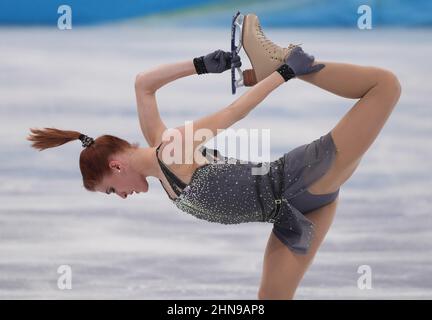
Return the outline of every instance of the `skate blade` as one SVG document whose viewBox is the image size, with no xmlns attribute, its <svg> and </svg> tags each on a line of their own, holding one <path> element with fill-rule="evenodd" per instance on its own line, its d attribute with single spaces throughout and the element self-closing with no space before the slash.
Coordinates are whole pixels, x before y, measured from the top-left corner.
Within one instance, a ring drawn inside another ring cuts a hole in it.
<svg viewBox="0 0 432 320">
<path fill-rule="evenodd" d="M 244 19 L 244 15 L 238 11 L 233 17 L 232 21 L 231 30 L 231 51 L 232 57 L 237 56 L 243 46 L 242 41 L 242 36 Z M 239 68 L 231 67 L 232 94 L 236 94 L 236 88 L 240 87 L 244 85 L 243 80 L 243 75 L 242 71 L 240 67 Z M 235 72 L 236 68 L 238 73 L 238 79 L 236 79 Z"/>
</svg>

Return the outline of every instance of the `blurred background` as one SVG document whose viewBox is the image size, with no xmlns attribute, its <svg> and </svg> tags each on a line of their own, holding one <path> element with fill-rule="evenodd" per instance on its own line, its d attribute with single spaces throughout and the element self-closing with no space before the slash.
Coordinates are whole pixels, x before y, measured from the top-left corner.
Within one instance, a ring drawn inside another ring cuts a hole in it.
<svg viewBox="0 0 432 320">
<path fill-rule="evenodd" d="M 299 43 L 319 60 L 335 61 L 388 68 L 397 75 L 402 85 L 402 97 L 381 133 L 350 180 L 342 186 L 335 222 L 297 292 L 296 299 L 432 299 L 432 182 L 432 134 L 430 98 L 432 1 L 398 0 L 352 1 L 335 0 L 239 1 L 107 0 L 101 1 L 1 0 L 0 8 L 0 158 L 0 299 L 49 299 L 101 298 L 164 299 L 255 299 L 259 286 L 264 250 L 273 225 L 259 223 L 220 225 L 199 220 L 174 208 L 157 179 L 150 179 L 150 192 L 126 198 L 87 192 L 82 185 L 78 162 L 81 145 L 79 141 L 41 152 L 31 148 L 26 138 L 31 127 L 52 127 L 79 131 L 93 137 L 109 133 L 147 147 L 139 127 L 135 102 L 134 81 L 137 73 L 157 65 L 191 59 L 219 49 L 229 50 L 231 18 L 236 11 L 257 13 L 267 38 L 280 45 Z M 301 144 L 308 143 L 332 129 L 356 101 L 338 97 L 301 81 L 295 81 L 272 93 L 264 102 L 232 128 L 271 129 L 272 161 Z M 174 127 L 225 107 L 248 89 L 240 88 L 236 96 L 231 96 L 230 73 L 187 77 L 162 87 L 157 96 L 161 115 L 168 127 Z M 58 267 L 67 264 L 72 270 L 72 290 L 61 290 L 58 286 Z M 370 266 L 372 273 L 372 289 L 358 289 L 359 266 Z M 370 28 L 361 28 L 362 5 L 368 5 L 371 13 Z M 66 29 L 62 6 L 67 4 L 71 10 L 70 23 Z M 242 54 L 244 68 L 249 65 L 246 55 Z"/>
</svg>

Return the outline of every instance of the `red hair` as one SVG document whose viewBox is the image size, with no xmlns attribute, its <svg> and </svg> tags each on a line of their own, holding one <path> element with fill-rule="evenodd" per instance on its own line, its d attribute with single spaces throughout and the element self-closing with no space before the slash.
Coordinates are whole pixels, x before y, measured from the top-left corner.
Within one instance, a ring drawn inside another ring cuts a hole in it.
<svg viewBox="0 0 432 320">
<path fill-rule="evenodd" d="M 112 174 L 109 167 L 109 161 L 114 154 L 118 154 L 126 151 L 131 148 L 138 148 L 138 143 L 131 144 L 125 140 L 111 135 L 102 135 L 96 139 L 90 146 L 86 147 L 81 151 L 79 161 L 80 170 L 83 178 L 83 184 L 86 189 L 90 191 L 95 191 L 96 185 L 100 184 L 104 176 Z M 76 131 L 61 130 L 54 128 L 35 129 L 31 128 L 32 133 L 26 139 L 33 142 L 32 147 L 40 151 L 59 146 L 71 141 L 78 140 L 81 133 Z"/>
</svg>

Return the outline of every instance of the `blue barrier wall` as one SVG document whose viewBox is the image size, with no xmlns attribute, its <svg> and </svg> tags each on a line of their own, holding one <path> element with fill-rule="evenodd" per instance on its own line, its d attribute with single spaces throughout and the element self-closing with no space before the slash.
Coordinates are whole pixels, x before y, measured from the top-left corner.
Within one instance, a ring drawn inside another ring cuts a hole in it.
<svg viewBox="0 0 432 320">
<path fill-rule="evenodd" d="M 62 3 L 72 6 L 74 25 L 84 25 L 126 20 L 132 18 L 149 16 L 155 14 L 167 14 L 171 16 L 175 13 L 178 24 L 197 26 L 225 26 L 233 13 L 237 10 L 244 12 L 254 12 L 258 14 L 266 26 L 275 27 L 285 27 L 289 26 L 304 27 L 347 27 L 355 25 L 358 17 L 357 8 L 363 4 L 370 5 L 373 10 L 374 26 L 405 26 L 426 27 L 432 25 L 432 0 L 426 0 L 270 0 L 264 1 L 246 0 L 188 0 L 184 1 L 176 0 L 0 0 L 0 24 L 7 25 L 56 25 L 58 16 L 57 9 Z"/>
</svg>

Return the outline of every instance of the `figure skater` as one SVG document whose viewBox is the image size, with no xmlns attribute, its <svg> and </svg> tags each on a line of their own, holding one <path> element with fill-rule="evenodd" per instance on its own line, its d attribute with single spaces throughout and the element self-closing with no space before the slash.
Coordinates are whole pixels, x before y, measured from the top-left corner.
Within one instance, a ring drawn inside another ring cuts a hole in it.
<svg viewBox="0 0 432 320">
<path fill-rule="evenodd" d="M 190 60 L 161 65 L 137 75 L 135 85 L 136 98 L 140 127 L 149 147 L 143 148 L 111 135 L 104 135 L 95 139 L 76 131 L 61 130 L 56 128 L 32 129 L 28 138 L 34 148 L 42 150 L 80 139 L 83 147 L 79 162 L 84 187 L 90 191 L 117 195 L 125 199 L 133 193 L 148 192 L 148 177 L 158 178 L 171 202 L 180 209 L 201 219 L 224 224 L 252 222 L 274 223 L 264 254 L 261 284 L 256 296 L 260 299 L 292 299 L 299 284 L 327 233 L 335 215 L 341 186 L 352 176 L 362 157 L 377 137 L 398 101 L 401 91 L 398 79 L 391 71 L 376 67 L 333 62 L 317 61 L 295 44 L 283 49 L 265 37 L 255 15 L 251 15 L 249 21 L 245 21 L 243 37 L 258 82 L 231 104 L 192 123 L 193 133 L 204 128 L 213 134 L 198 141 L 187 139 L 186 124 L 168 131 L 158 112 L 156 92 L 169 82 L 191 75 L 222 72 L 242 65 L 239 56 L 220 50 Z M 268 163 L 257 163 L 224 157 L 218 151 L 203 146 L 208 140 L 245 117 L 274 90 L 286 82 L 290 83 L 300 79 L 340 96 L 358 100 L 330 131 L 309 143 L 299 146 Z M 268 166 L 265 174 L 252 174 L 252 168 Z M 176 156 L 182 160 L 172 163 L 168 159 Z"/>
</svg>

